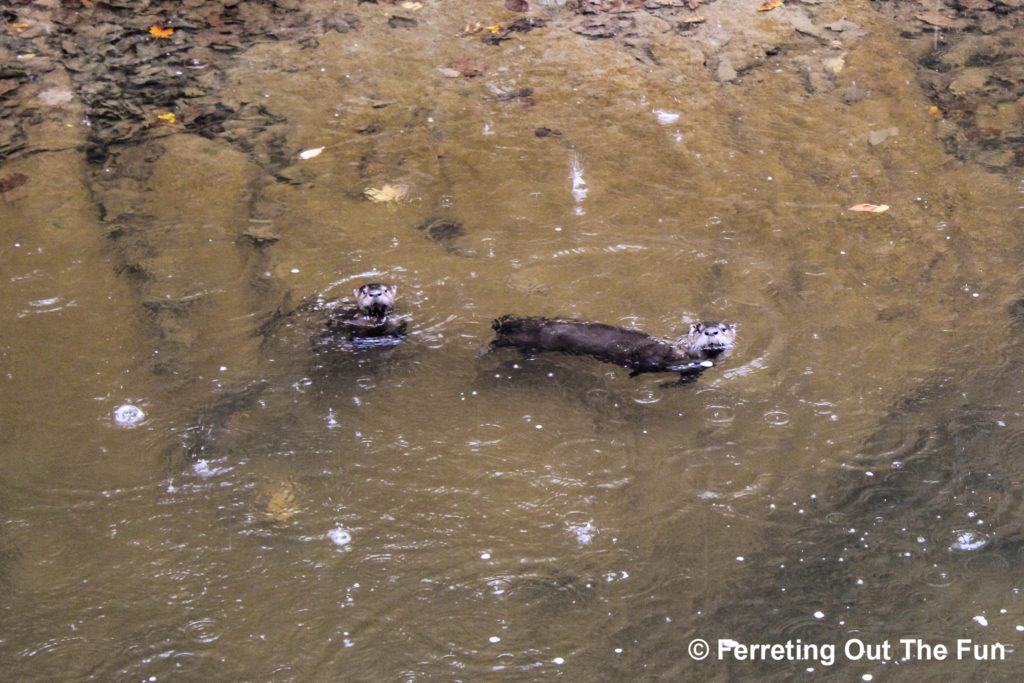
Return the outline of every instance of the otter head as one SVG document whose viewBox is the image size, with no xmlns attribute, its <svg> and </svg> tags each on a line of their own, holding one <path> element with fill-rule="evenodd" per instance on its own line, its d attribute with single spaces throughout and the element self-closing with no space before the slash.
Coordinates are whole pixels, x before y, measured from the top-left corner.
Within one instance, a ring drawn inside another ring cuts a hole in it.
<svg viewBox="0 0 1024 683">
<path fill-rule="evenodd" d="M 374 283 L 361 286 L 353 291 L 358 309 L 362 315 L 379 318 L 385 318 L 393 309 L 397 290 L 396 286 L 392 285 Z"/>
<path fill-rule="evenodd" d="M 736 328 L 735 324 L 729 324 L 713 322 L 701 322 L 692 325 L 689 334 L 681 336 L 675 340 L 674 345 L 692 356 L 699 356 L 705 358 L 714 358 L 732 349 L 735 342 Z"/>
</svg>

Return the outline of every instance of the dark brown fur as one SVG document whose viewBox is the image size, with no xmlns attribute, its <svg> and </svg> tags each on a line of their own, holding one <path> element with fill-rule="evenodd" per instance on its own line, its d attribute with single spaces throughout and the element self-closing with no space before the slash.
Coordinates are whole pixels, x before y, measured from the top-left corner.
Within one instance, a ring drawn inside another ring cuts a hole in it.
<svg viewBox="0 0 1024 683">
<path fill-rule="evenodd" d="M 589 356 L 602 361 L 616 364 L 632 369 L 631 376 L 649 372 L 680 371 L 684 376 L 700 373 L 732 349 L 735 337 L 735 326 L 721 323 L 699 323 L 691 327 L 691 332 L 672 341 L 656 338 L 642 332 L 599 323 L 536 317 L 519 317 L 507 315 L 494 321 L 493 328 L 497 335 L 490 348 L 515 347 L 526 353 L 547 352 L 558 352 Z"/>
<path fill-rule="evenodd" d="M 393 314 L 397 288 L 393 285 L 373 283 L 365 285 L 353 291 L 357 306 L 356 310 L 348 310 L 333 314 L 328 322 L 328 335 L 347 334 L 352 341 L 363 340 L 380 340 L 383 344 L 390 340 L 395 341 L 405 334 L 406 321 Z"/>
</svg>

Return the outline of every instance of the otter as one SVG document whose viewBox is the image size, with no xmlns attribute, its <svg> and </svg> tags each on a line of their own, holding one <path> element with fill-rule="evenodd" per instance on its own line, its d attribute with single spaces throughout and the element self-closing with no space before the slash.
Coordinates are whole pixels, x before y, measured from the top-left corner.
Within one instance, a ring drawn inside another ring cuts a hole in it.
<svg viewBox="0 0 1024 683">
<path fill-rule="evenodd" d="M 407 324 L 404 318 L 393 313 L 397 290 L 394 285 L 373 283 L 354 289 L 355 308 L 336 299 L 325 299 L 321 296 L 306 299 L 286 312 L 279 310 L 258 327 L 257 333 L 266 342 L 290 330 L 299 333 L 313 334 L 310 340 L 315 352 L 328 352 L 336 348 L 363 348 L 397 344 L 404 336 Z"/>
<path fill-rule="evenodd" d="M 374 283 L 365 285 L 353 290 L 357 308 L 336 312 L 332 311 L 327 323 L 327 331 L 321 335 L 321 340 L 325 343 L 336 340 L 339 334 L 345 335 L 356 347 L 394 344 L 405 334 L 406 321 L 400 317 L 392 315 L 398 287 L 388 284 Z"/>
<path fill-rule="evenodd" d="M 630 377 L 649 372 L 681 372 L 681 381 L 690 381 L 730 353 L 735 343 L 736 325 L 717 322 L 703 322 L 692 325 L 689 333 L 670 341 L 654 337 L 642 332 L 605 324 L 562 319 L 505 315 L 494 321 L 492 326 L 497 335 L 488 348 L 515 347 L 527 354 L 550 351 L 589 356 L 601 361 L 617 364 L 631 370 Z"/>
</svg>

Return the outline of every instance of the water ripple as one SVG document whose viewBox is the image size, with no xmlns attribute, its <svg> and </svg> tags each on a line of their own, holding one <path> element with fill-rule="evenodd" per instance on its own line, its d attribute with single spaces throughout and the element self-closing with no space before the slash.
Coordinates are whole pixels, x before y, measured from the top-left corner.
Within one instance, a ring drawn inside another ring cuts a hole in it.
<svg viewBox="0 0 1024 683">
<path fill-rule="evenodd" d="M 196 642 L 203 643 L 210 643 L 216 641 L 223 635 L 224 627 L 215 620 L 211 618 L 206 618 L 190 621 L 185 628 L 185 632 L 190 639 Z"/>
</svg>

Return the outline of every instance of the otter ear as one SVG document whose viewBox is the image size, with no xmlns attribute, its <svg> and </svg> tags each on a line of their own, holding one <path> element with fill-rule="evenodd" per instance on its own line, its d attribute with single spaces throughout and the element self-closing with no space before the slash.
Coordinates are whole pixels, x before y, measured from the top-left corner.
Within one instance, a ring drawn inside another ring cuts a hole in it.
<svg viewBox="0 0 1024 683">
<path fill-rule="evenodd" d="M 703 331 L 704 327 L 703 323 L 693 323 L 690 327 L 690 334 L 697 334 Z"/>
<path fill-rule="evenodd" d="M 387 285 L 386 290 L 390 296 L 395 296 L 397 292 L 397 286 L 393 285 Z"/>
<path fill-rule="evenodd" d="M 354 297 L 358 298 L 360 294 L 361 288 L 356 288 L 352 289 Z"/>
</svg>

